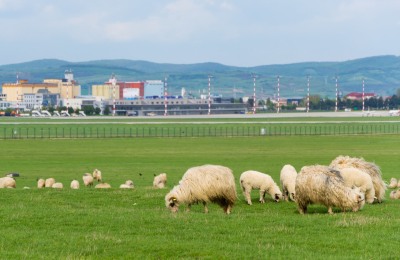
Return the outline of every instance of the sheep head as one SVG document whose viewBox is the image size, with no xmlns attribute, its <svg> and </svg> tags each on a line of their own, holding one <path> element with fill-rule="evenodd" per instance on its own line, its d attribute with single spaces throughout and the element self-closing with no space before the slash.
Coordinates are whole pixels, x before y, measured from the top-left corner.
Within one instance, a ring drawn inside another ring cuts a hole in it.
<svg viewBox="0 0 400 260">
<path fill-rule="evenodd" d="M 179 207 L 179 203 L 177 199 L 178 198 L 172 197 L 171 197 L 166 200 L 166 205 L 169 210 L 170 208 L 170 211 L 175 213 L 176 212 L 178 211 Z"/>
</svg>

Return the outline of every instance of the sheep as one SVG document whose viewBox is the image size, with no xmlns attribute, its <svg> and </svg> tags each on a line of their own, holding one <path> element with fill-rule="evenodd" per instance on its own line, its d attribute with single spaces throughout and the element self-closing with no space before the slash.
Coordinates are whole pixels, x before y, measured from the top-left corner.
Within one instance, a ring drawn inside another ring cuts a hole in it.
<svg viewBox="0 0 400 260">
<path fill-rule="evenodd" d="M 102 182 L 102 175 L 100 170 L 96 169 L 93 171 L 93 176 L 94 180 L 97 180 L 98 182 Z"/>
<path fill-rule="evenodd" d="M 283 167 L 280 173 L 280 183 L 282 188 L 283 198 L 284 200 L 288 201 L 289 199 L 293 201 L 295 201 L 295 183 L 297 175 L 297 172 L 293 166 L 288 164 L 288 165 L 283 166 Z"/>
<path fill-rule="evenodd" d="M 385 196 L 385 192 L 387 188 L 386 185 L 382 179 L 381 169 L 374 163 L 365 161 L 363 158 L 359 158 L 346 156 L 339 156 L 331 162 L 330 167 L 339 170 L 343 168 L 352 167 L 362 170 L 370 175 L 374 186 L 375 192 L 375 196 L 379 204 L 384 200 Z"/>
<path fill-rule="evenodd" d="M 72 180 L 70 186 L 71 189 L 79 189 L 80 185 L 78 180 Z"/>
<path fill-rule="evenodd" d="M 231 169 L 218 165 L 204 165 L 200 166 L 189 168 L 184 174 L 178 185 L 175 186 L 165 197 L 166 207 L 173 212 L 177 212 L 181 203 L 187 204 L 187 211 L 190 211 L 191 205 L 195 203 L 202 202 L 204 206 L 205 213 L 208 213 L 207 203 L 210 202 L 216 203 L 221 206 L 226 214 L 230 214 L 233 206 L 237 198 L 235 180 Z"/>
<path fill-rule="evenodd" d="M 339 171 L 333 169 L 326 166 L 316 165 L 311 166 L 304 166 L 297 175 L 295 187 L 296 201 L 298 208 L 299 214 L 306 214 L 308 205 L 313 203 L 325 205 L 328 209 L 328 214 L 333 214 L 332 207 L 339 207 L 343 212 L 347 209 L 352 209 L 353 213 L 359 210 L 365 205 L 365 197 L 358 187 L 354 187 L 352 188 L 345 186 L 343 178 Z"/>
<path fill-rule="evenodd" d="M 274 201 L 279 202 L 279 199 L 282 198 L 282 194 L 279 188 L 272 178 L 267 174 L 256 171 L 250 170 L 242 173 L 240 177 L 240 185 L 246 200 L 249 205 L 252 205 L 251 197 L 251 193 L 252 189 L 259 189 L 260 198 L 259 199 L 260 203 L 265 203 L 265 195 L 267 191 L 274 200 Z"/>
<path fill-rule="evenodd" d="M 128 189 L 132 189 L 134 188 L 134 184 L 132 180 L 127 180 L 125 183 L 120 185 L 120 188 Z"/>
<path fill-rule="evenodd" d="M 82 178 L 83 180 L 83 182 L 86 187 L 89 186 L 93 186 L 93 178 L 91 174 L 89 173 L 85 173 Z"/>
<path fill-rule="evenodd" d="M 16 188 L 16 182 L 13 178 L 9 177 L 3 177 L 1 178 L 0 179 L 0 188 Z"/>
<path fill-rule="evenodd" d="M 53 178 L 49 178 L 45 180 L 45 187 L 47 188 L 51 188 L 54 183 L 55 183 L 55 179 Z"/>
<path fill-rule="evenodd" d="M 57 182 L 53 184 L 52 187 L 52 188 L 61 189 L 63 188 L 63 184 L 59 182 Z"/>
<path fill-rule="evenodd" d="M 43 188 L 45 187 L 45 180 L 41 178 L 37 180 L 37 188 L 40 188 L 38 189 Z"/>
<path fill-rule="evenodd" d="M 96 185 L 95 188 L 100 188 L 104 189 L 111 188 L 111 185 L 107 183 L 100 183 Z"/>
<path fill-rule="evenodd" d="M 393 190 L 392 192 L 391 190 L 390 197 L 392 199 L 400 199 L 400 190 Z"/>
<path fill-rule="evenodd" d="M 374 202 L 375 196 L 375 190 L 373 185 L 371 176 L 363 171 L 359 169 L 350 167 L 351 168 L 344 168 L 340 170 L 340 173 L 344 180 L 345 185 L 349 187 L 356 186 L 360 188 L 360 191 L 364 193 L 366 202 L 371 204 Z"/>
<path fill-rule="evenodd" d="M 161 189 L 165 187 L 167 180 L 167 175 L 166 173 L 162 173 L 154 177 L 153 184 L 153 188 Z"/>
<path fill-rule="evenodd" d="M 388 188 L 393 189 L 398 187 L 398 183 L 399 184 L 397 179 L 395 178 L 391 178 L 390 181 L 390 185 L 389 183 Z"/>
</svg>

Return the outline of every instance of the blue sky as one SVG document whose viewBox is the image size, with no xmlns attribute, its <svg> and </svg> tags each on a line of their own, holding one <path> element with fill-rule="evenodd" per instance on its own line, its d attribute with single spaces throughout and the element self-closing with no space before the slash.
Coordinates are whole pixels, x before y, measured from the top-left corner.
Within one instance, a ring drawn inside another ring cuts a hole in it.
<svg viewBox="0 0 400 260">
<path fill-rule="evenodd" d="M 308 61 L 341 61 L 377 55 L 400 55 L 400 1 L 395 0 L 219 0 L 115 0 L 0 0 L 0 64 L 9 64 L 47 58 L 55 58 L 74 62 L 107 59 L 120 59 L 145 60 L 162 63 L 188 64 L 202 62 L 216 62 L 228 65 L 241 66 L 250 66 L 294 63 Z"/>
</svg>

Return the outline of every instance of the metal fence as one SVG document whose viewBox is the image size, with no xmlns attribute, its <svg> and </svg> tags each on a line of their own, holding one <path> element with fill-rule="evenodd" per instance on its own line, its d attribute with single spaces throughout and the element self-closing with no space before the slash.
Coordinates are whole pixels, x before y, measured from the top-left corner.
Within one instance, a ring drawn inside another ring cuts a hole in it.
<svg viewBox="0 0 400 260">
<path fill-rule="evenodd" d="M 113 126 L 107 127 L 85 126 L 53 126 L 49 127 L 27 126 L 6 126 L 0 127 L 0 139 L 58 139 L 95 138 L 133 138 L 156 137 L 219 137 L 274 136 L 329 135 L 369 135 L 392 134 L 399 134 L 400 130 L 399 123 L 381 123 L 379 124 L 335 124 L 327 125 L 321 124 L 317 125 L 313 124 L 297 125 L 245 125 L 223 126 L 214 125 L 208 126 L 191 125 L 189 126 L 164 126 L 160 127 L 142 126 Z"/>
</svg>

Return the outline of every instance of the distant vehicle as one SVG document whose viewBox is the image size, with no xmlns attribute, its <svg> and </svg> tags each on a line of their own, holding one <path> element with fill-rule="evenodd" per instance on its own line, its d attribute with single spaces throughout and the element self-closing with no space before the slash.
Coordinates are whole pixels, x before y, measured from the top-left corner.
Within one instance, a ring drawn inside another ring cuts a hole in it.
<svg viewBox="0 0 400 260">
<path fill-rule="evenodd" d="M 389 113 L 390 116 L 400 116 L 400 110 L 390 110 Z"/>
<path fill-rule="evenodd" d="M 127 116 L 138 116 L 138 112 L 136 111 L 131 111 L 127 113 Z"/>
<path fill-rule="evenodd" d="M 41 111 L 42 116 L 46 116 L 50 117 L 51 115 L 48 111 L 44 110 Z"/>
<path fill-rule="evenodd" d="M 150 112 L 145 115 L 149 116 L 156 116 L 156 113 L 152 112 Z"/>
<path fill-rule="evenodd" d="M 70 117 L 71 115 L 67 112 L 69 111 L 64 110 L 63 112 L 62 110 L 60 115 L 66 117 Z"/>
<path fill-rule="evenodd" d="M 32 117 L 39 117 L 43 116 L 40 112 L 36 110 L 33 110 L 31 111 Z"/>
</svg>

